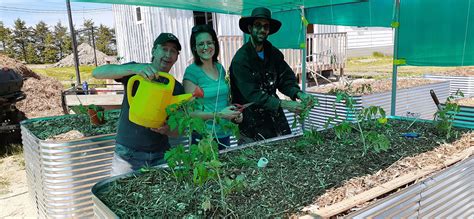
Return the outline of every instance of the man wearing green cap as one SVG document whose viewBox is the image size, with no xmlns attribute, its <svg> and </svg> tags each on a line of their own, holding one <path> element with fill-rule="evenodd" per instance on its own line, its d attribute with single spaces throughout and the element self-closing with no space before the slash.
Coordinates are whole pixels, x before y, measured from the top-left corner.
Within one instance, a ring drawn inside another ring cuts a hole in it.
<svg viewBox="0 0 474 219">
<path fill-rule="evenodd" d="M 294 73 L 288 64 L 285 62 L 283 54 L 267 40 L 268 35 L 276 33 L 282 25 L 280 21 L 271 18 L 271 11 L 263 7 L 253 9 L 251 16 L 243 17 L 239 20 L 239 27 L 245 33 L 250 34 L 250 40 L 239 49 L 233 58 L 230 68 L 230 75 L 232 102 L 243 105 L 249 103 L 250 106 L 243 111 L 243 121 L 239 125 L 242 137 L 240 142 L 243 143 L 266 139 L 291 133 L 290 127 L 283 111 L 283 109 L 298 113 L 306 107 L 295 99 L 308 99 L 307 103 L 313 100 L 311 96 L 306 94 L 300 90 Z M 276 94 L 276 89 L 293 100 L 280 100 Z"/>
<path fill-rule="evenodd" d="M 121 65 L 117 65 L 111 64 L 98 67 L 93 71 L 93 77 L 100 79 L 114 79 L 124 85 L 125 91 L 124 98 L 122 104 L 117 133 L 116 138 L 116 146 L 112 166 L 112 176 L 118 175 L 133 171 L 145 166 L 153 166 L 164 163 L 163 159 L 165 151 L 169 149 L 168 135 L 171 134 L 167 125 L 157 129 L 151 129 L 132 123 L 129 119 L 129 107 L 127 96 L 127 84 L 130 78 L 136 74 L 140 75 L 149 80 L 161 80 L 157 76 L 159 72 L 169 72 L 177 60 L 181 46 L 177 37 L 170 33 L 162 33 L 155 39 L 152 50 L 152 59 L 151 63 L 136 63 L 134 62 Z M 173 95 L 184 94 L 184 88 L 177 80 L 173 91 Z"/>
</svg>

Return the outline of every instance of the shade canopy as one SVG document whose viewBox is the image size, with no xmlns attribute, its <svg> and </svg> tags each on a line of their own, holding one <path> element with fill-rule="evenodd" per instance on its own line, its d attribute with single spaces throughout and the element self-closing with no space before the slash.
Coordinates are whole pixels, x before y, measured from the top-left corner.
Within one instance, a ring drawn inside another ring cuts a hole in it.
<svg viewBox="0 0 474 219">
<path fill-rule="evenodd" d="M 281 30 L 269 38 L 272 43 L 279 48 L 290 48 L 297 49 L 304 45 L 305 34 L 303 25 L 307 22 L 315 24 L 322 24 L 367 27 L 395 27 L 399 28 L 398 42 L 394 42 L 398 52 L 398 59 L 407 65 L 424 66 L 463 66 L 474 65 L 474 0 L 456 0 L 455 2 L 440 0 L 400 0 L 400 6 L 399 23 L 394 23 L 395 9 L 395 0 L 299 0 L 293 1 L 281 0 L 136 0 L 72 0 L 79 2 L 103 3 L 137 5 L 182 9 L 187 10 L 234 14 L 248 16 L 253 8 L 263 6 L 272 10 L 273 17 L 281 21 L 283 25 Z"/>
</svg>

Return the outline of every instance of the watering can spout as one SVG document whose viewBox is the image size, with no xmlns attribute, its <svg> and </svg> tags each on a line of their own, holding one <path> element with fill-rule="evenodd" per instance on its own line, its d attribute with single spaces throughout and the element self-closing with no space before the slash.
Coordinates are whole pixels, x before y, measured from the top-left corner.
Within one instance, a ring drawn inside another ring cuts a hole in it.
<svg viewBox="0 0 474 219">
<path fill-rule="evenodd" d="M 178 104 L 184 101 L 187 101 L 191 99 L 192 98 L 192 94 L 188 94 L 190 93 L 186 94 L 183 94 L 175 96 L 172 96 L 170 102 L 170 104 Z"/>
</svg>

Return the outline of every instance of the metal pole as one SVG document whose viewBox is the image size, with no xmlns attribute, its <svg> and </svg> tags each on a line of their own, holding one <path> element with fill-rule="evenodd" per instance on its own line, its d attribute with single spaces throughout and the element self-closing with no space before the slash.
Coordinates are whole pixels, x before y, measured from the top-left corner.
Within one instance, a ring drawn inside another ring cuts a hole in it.
<svg viewBox="0 0 474 219">
<path fill-rule="evenodd" d="M 302 24 L 303 38 L 304 46 L 302 49 L 302 91 L 305 92 L 306 92 L 306 70 L 306 66 L 307 42 L 307 28 L 305 23 Z M 303 121 L 302 128 L 303 132 L 305 130 L 305 126 Z M 302 13 L 304 17 L 304 7 L 301 8 L 302 12 Z"/>
<path fill-rule="evenodd" d="M 79 63 L 77 51 L 77 44 L 76 37 L 73 24 L 71 9 L 70 4 L 70 0 L 66 0 L 68 15 L 70 30 L 72 39 L 72 43 L 74 60 L 76 75 L 76 86 L 80 85 L 81 83 L 79 67 Z"/>
<path fill-rule="evenodd" d="M 96 47 L 94 33 L 94 28 L 92 25 L 91 30 L 92 39 L 93 47 L 94 59 L 95 65 L 97 68 L 97 60 L 96 51 Z"/>
<path fill-rule="evenodd" d="M 396 111 L 396 102 L 397 82 L 397 75 L 398 65 L 395 60 L 398 60 L 398 43 L 399 25 L 398 27 L 399 22 L 400 4 L 400 0 L 395 0 L 395 6 L 394 21 L 397 24 L 395 28 L 394 41 L 394 49 L 393 62 L 392 83 L 391 105 L 391 111 L 390 115 L 395 117 Z"/>
</svg>

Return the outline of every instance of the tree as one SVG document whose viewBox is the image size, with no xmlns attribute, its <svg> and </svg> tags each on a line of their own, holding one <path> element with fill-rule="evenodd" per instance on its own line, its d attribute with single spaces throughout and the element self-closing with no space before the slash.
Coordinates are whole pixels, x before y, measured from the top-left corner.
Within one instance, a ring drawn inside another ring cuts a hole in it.
<svg viewBox="0 0 474 219">
<path fill-rule="evenodd" d="M 97 38 L 96 45 L 97 50 L 101 51 L 107 54 L 108 55 L 113 55 L 114 53 L 115 52 L 111 49 L 110 45 L 113 41 L 114 35 L 113 30 L 104 25 L 101 24 L 99 27 L 97 34 Z"/>
<path fill-rule="evenodd" d="M 88 43 L 89 45 L 93 45 L 92 38 L 92 28 L 97 29 L 94 25 L 94 22 L 90 19 L 85 19 L 83 25 L 83 29 L 79 31 L 79 45 L 83 43 Z"/>
<path fill-rule="evenodd" d="M 18 19 L 14 21 L 13 38 L 15 43 L 14 47 L 15 46 L 14 50 L 20 53 L 21 53 L 23 60 L 28 63 L 27 54 L 27 47 L 30 40 L 30 35 L 29 31 L 30 31 L 26 26 L 25 22 L 18 18 Z"/>
<path fill-rule="evenodd" d="M 39 58 L 40 62 L 44 62 L 45 57 L 44 56 L 44 51 L 46 47 L 45 43 L 46 39 L 47 36 L 50 32 L 48 28 L 47 24 L 42 21 L 40 21 L 36 26 L 34 29 L 34 34 L 32 37 L 38 56 L 39 55 L 38 60 Z"/>
<path fill-rule="evenodd" d="M 57 48 L 55 44 L 55 41 L 52 33 L 48 33 L 45 39 L 44 61 L 46 63 L 53 63 L 57 62 L 58 52 Z"/>
<path fill-rule="evenodd" d="M 4 52 L 6 52 L 7 48 L 6 47 L 6 42 L 11 36 L 11 32 L 9 28 L 5 27 L 3 21 L 0 21 L 0 43 L 2 47 Z"/>
<path fill-rule="evenodd" d="M 35 46 L 33 42 L 29 42 L 26 47 L 26 57 L 25 59 L 28 64 L 38 64 L 42 61 L 39 58 L 38 54 L 35 48 Z"/>
<path fill-rule="evenodd" d="M 67 33 L 67 27 L 63 26 L 62 25 L 60 21 L 54 26 L 54 40 L 55 46 L 57 50 L 59 53 L 59 59 L 61 59 L 68 54 L 69 54 L 69 48 L 72 48 L 70 44 L 71 42 L 70 37 Z"/>
</svg>

